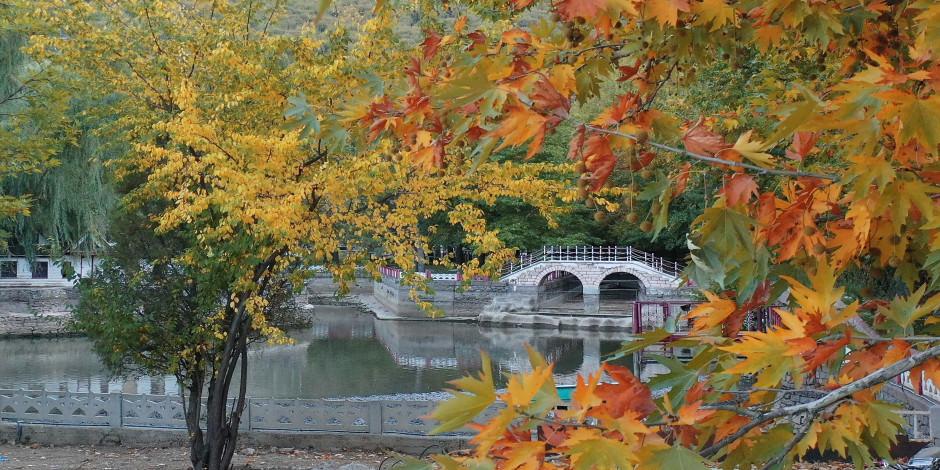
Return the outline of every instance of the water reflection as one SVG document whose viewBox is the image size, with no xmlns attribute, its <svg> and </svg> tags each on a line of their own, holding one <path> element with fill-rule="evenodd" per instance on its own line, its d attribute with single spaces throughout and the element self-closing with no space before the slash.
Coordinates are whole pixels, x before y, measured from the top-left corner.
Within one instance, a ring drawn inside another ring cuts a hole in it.
<svg viewBox="0 0 940 470">
<path fill-rule="evenodd" d="M 432 392 L 442 390 L 448 381 L 478 370 L 481 366 L 480 351 L 488 352 L 500 372 L 517 372 L 529 366 L 524 344 L 530 344 L 556 364 L 559 382 L 572 382 L 574 374 L 594 371 L 599 366 L 600 356 L 614 350 L 626 337 L 624 333 L 564 332 L 515 328 L 483 328 L 471 323 L 412 321 L 382 321 L 348 308 L 319 306 L 311 329 L 292 332 L 294 345 L 259 345 L 250 354 L 250 369 L 247 388 L 250 396 L 293 398 L 308 398 Z M 0 340 L 0 388 L 21 388 L 80 391 L 178 394 L 178 388 L 173 377 L 111 378 L 94 354 L 88 341 L 82 338 Z"/>
</svg>

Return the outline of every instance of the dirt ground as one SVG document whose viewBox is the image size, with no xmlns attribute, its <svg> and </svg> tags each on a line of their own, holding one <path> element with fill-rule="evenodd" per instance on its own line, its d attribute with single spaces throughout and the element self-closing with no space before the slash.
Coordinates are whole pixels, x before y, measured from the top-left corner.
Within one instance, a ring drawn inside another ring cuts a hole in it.
<svg viewBox="0 0 940 470">
<path fill-rule="evenodd" d="M 134 448 L 112 447 L 74 446 L 57 447 L 19 446 L 0 444 L 0 470 L 24 469 L 37 470 L 55 469 L 112 470 L 135 470 L 139 469 L 172 470 L 190 468 L 187 448 Z M 354 451 L 330 453 L 286 448 L 268 448 L 262 449 L 244 448 L 236 455 L 234 463 L 236 469 L 273 470 L 364 470 L 390 469 L 394 467 L 394 456 L 389 454 Z M 848 463 L 814 463 L 805 462 L 794 465 L 794 470 L 848 470 L 856 468 Z"/>
<path fill-rule="evenodd" d="M 25 469 L 44 470 L 48 469 L 127 470 L 148 469 L 173 470 L 190 468 L 187 448 L 150 448 L 142 449 L 118 447 L 69 446 L 61 447 L 0 445 L 0 470 Z M 235 469 L 291 470 L 369 470 L 378 469 L 380 465 L 390 455 L 358 451 L 328 453 L 286 448 L 267 448 L 263 449 L 245 448 L 239 451 L 234 460 Z M 389 467 L 392 462 L 388 461 L 384 468 Z"/>
</svg>

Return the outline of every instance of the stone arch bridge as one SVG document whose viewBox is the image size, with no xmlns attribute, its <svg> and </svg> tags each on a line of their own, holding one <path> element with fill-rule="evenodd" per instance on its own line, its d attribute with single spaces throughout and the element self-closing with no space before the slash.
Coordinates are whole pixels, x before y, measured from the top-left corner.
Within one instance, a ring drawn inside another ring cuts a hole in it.
<svg viewBox="0 0 940 470">
<path fill-rule="evenodd" d="M 571 277 L 578 282 L 584 295 L 600 295 L 605 282 L 613 279 L 634 282 L 637 297 L 674 291 L 680 287 L 683 265 L 631 247 L 565 246 L 547 246 L 537 252 L 522 255 L 518 263 L 509 264 L 504 268 L 501 280 L 519 288 L 537 290 L 539 287 L 563 277 Z"/>
</svg>

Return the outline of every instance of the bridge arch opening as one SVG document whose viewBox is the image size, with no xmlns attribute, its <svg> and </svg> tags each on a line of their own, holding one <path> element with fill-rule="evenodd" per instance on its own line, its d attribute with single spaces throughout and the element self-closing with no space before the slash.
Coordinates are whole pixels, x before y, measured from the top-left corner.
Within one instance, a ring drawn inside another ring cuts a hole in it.
<svg viewBox="0 0 940 470">
<path fill-rule="evenodd" d="M 560 309 L 575 308 L 579 309 L 583 308 L 584 287 L 582 282 L 575 274 L 562 270 L 555 270 L 544 274 L 539 281 L 538 286 L 538 309 Z"/>
<path fill-rule="evenodd" d="M 600 281 L 599 286 L 599 294 L 601 302 L 606 303 L 619 303 L 636 301 L 639 297 L 640 293 L 643 289 L 642 281 L 635 275 L 625 272 L 614 272 L 609 274 Z"/>
</svg>

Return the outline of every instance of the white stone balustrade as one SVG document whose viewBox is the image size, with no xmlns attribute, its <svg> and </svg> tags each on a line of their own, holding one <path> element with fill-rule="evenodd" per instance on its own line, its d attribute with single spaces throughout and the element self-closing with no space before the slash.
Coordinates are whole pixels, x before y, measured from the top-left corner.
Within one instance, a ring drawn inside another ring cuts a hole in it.
<svg viewBox="0 0 940 470">
<path fill-rule="evenodd" d="M 276 399 L 248 398 L 240 429 L 247 431 L 313 432 L 426 435 L 439 424 L 427 417 L 437 405 L 436 401 L 365 401 L 310 399 Z M 185 429 L 186 425 L 182 402 L 179 397 L 156 395 L 136 395 L 117 393 L 87 393 L 17 390 L 0 390 L 0 420 L 33 424 L 49 424 L 71 426 L 90 426 L 140 428 Z M 481 420 L 490 419 L 500 408 L 495 406 L 483 414 Z M 461 436 L 471 434 L 468 430 L 443 435 Z"/>
</svg>

